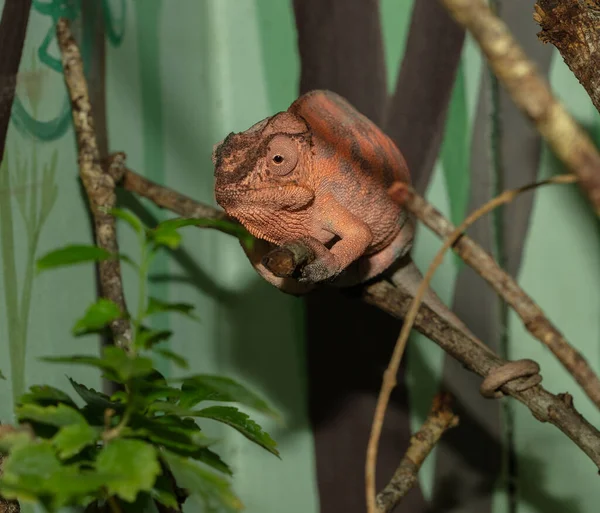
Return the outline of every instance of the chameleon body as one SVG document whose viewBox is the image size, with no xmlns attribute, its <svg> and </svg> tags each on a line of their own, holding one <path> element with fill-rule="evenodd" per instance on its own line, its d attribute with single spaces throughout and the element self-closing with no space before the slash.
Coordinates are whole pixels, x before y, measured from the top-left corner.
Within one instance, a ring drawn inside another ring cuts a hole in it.
<svg viewBox="0 0 600 513">
<path fill-rule="evenodd" d="M 253 236 L 276 246 L 298 241 L 309 247 L 317 257 L 303 268 L 297 280 L 276 277 L 262 265 L 260 258 L 271 246 L 263 243 L 256 254 L 248 255 L 257 271 L 271 283 L 286 292 L 297 293 L 308 291 L 315 283 L 326 282 L 339 286 L 355 285 L 377 276 L 410 250 L 414 234 L 414 220 L 388 196 L 387 190 L 396 181 L 411 183 L 406 161 L 395 144 L 372 122 L 340 96 L 330 91 L 318 90 L 303 94 L 285 111 L 263 120 L 244 132 L 230 135 L 213 151 L 216 182 L 215 187 L 216 199 L 228 215 L 238 220 Z"/>
<path fill-rule="evenodd" d="M 330 91 L 318 90 L 301 95 L 286 111 L 264 119 L 242 133 L 232 133 L 214 148 L 212 159 L 215 166 L 215 193 L 217 201 L 229 216 L 236 219 L 260 241 L 253 249 L 244 248 L 251 262 L 260 275 L 284 292 L 295 294 L 306 293 L 319 283 L 327 282 L 337 286 L 355 285 L 380 275 L 397 263 L 389 278 L 395 286 L 414 296 L 423 278 L 409 254 L 414 236 L 414 219 L 389 197 L 388 191 L 395 182 L 411 183 L 406 162 L 397 147 L 377 126 L 338 95 Z M 521 391 L 541 382 L 538 364 L 530 360 L 519 360 L 491 369 L 482 385 L 481 392 L 485 397 L 499 397 L 498 388 L 515 379 L 529 377 L 517 385 Z M 276 276 L 263 265 L 263 256 L 276 247 L 294 243 L 310 248 L 316 258 L 302 268 L 299 278 L 284 278 Z M 490 351 L 443 303 L 432 290 L 428 289 L 423 301 L 449 327 L 457 328 L 479 345 Z"/>
</svg>

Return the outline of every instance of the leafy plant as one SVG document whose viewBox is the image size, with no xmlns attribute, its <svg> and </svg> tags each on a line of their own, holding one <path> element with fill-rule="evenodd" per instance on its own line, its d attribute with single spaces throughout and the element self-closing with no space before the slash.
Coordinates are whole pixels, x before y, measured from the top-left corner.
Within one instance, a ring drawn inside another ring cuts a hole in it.
<svg viewBox="0 0 600 513">
<path fill-rule="evenodd" d="M 204 434 L 196 419 L 208 419 L 226 424 L 274 455 L 279 456 L 275 442 L 257 423 L 230 403 L 237 403 L 271 416 L 277 415 L 262 398 L 233 379 L 207 374 L 193 375 L 177 380 L 168 380 L 155 369 L 154 361 L 157 357 L 168 358 L 184 369 L 188 365 L 183 356 L 163 348 L 159 343 L 170 338 L 171 332 L 152 330 L 144 324 L 151 316 L 164 312 L 174 312 L 194 318 L 192 305 L 181 303 L 167 303 L 157 298 L 146 297 L 147 274 L 152 259 L 163 247 L 176 248 L 182 240 L 178 230 L 188 225 L 205 224 L 205 220 L 168 220 L 150 229 L 129 211 L 113 210 L 113 214 L 131 226 L 138 235 L 141 249 L 140 261 L 136 262 L 124 255 L 112 255 L 95 246 L 70 245 L 48 253 L 36 262 L 39 271 L 118 257 L 136 269 L 139 277 L 139 305 L 137 314 L 129 319 L 132 327 L 132 340 L 128 347 L 105 347 L 100 356 L 74 355 L 45 357 L 45 361 L 88 366 L 99 370 L 105 378 L 121 385 L 123 389 L 110 396 L 68 378 L 81 406 L 67 393 L 49 386 L 34 386 L 21 397 L 16 409 L 17 427 L 3 430 L 0 437 L 0 451 L 8 453 L 0 483 L 0 492 L 5 498 L 36 502 L 52 513 L 65 506 L 88 506 L 94 504 L 113 512 L 140 511 L 143 505 L 153 500 L 177 511 L 186 498 L 198 505 L 200 511 L 235 513 L 243 508 L 230 486 L 231 469 L 211 447 L 215 441 Z M 87 308 L 71 329 L 75 336 L 106 330 L 111 321 L 129 316 L 109 299 L 101 298 Z M 224 220 L 222 229 L 237 229 Z"/>
</svg>

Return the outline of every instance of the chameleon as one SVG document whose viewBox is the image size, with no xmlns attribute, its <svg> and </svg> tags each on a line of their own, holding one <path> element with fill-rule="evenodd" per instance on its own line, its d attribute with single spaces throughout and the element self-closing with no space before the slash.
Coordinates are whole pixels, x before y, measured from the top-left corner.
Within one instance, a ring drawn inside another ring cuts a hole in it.
<svg viewBox="0 0 600 513">
<path fill-rule="evenodd" d="M 240 134 L 229 134 L 213 151 L 216 201 L 229 216 L 237 220 L 254 236 L 276 246 L 298 241 L 310 247 L 316 258 L 302 269 L 296 281 L 275 276 L 256 258 L 249 257 L 257 271 L 268 281 L 285 292 L 300 293 L 309 291 L 318 283 L 325 282 L 335 286 L 352 286 L 376 277 L 411 249 L 414 233 L 414 220 L 387 195 L 387 189 L 396 181 L 411 183 L 407 163 L 395 144 L 373 123 L 337 94 L 329 91 L 317 90 L 302 95 L 287 110 L 261 121 Z"/>
<path fill-rule="evenodd" d="M 388 192 L 398 182 L 410 185 L 411 179 L 407 163 L 395 143 L 374 123 L 338 94 L 325 90 L 314 90 L 301 95 L 287 110 L 266 118 L 240 133 L 231 133 L 213 148 L 212 159 L 215 170 L 215 199 L 228 216 L 240 222 L 259 242 L 251 249 L 243 247 L 252 265 L 261 276 L 283 292 L 296 295 L 306 294 L 321 284 L 339 287 L 349 287 L 367 282 L 395 268 L 388 278 L 396 285 L 409 290 L 413 295 L 423 277 L 410 256 L 415 234 L 415 218 L 391 198 Z M 265 264 L 265 256 L 276 247 L 298 244 L 309 249 L 315 257 L 295 276 L 277 276 Z M 504 374 L 493 375 L 494 390 L 487 390 L 484 395 L 491 396 L 505 377 L 504 383 L 519 376 L 539 378 L 537 364 L 529 360 L 523 365 L 524 361 L 512 362 L 502 367 Z M 430 288 L 423 301 L 444 320 L 482 344 Z M 401 268 L 397 269 L 398 262 L 404 262 Z"/>
</svg>

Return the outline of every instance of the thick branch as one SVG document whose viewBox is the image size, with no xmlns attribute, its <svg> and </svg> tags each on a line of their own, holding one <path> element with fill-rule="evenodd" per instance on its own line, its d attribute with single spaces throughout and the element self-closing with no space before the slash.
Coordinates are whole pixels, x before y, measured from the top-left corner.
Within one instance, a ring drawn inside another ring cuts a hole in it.
<svg viewBox="0 0 600 513">
<path fill-rule="evenodd" d="M 545 43 L 550 43 L 557 48 L 566 63 L 587 92 L 596 108 L 600 113 L 600 2 L 596 0 L 589 0 L 585 2 L 578 0 L 539 0 L 535 6 L 534 20 L 543 28 L 538 34 L 539 39 Z"/>
<path fill-rule="evenodd" d="M 501 388 L 503 392 L 512 396 L 527 406 L 538 420 L 554 424 L 578 445 L 590 458 L 600 469 L 600 433 L 576 411 L 568 394 L 556 396 L 548 392 L 540 385 L 524 391 L 518 391 L 528 379 L 524 378 L 509 382 Z M 425 305 L 421 305 L 414 325 L 416 329 L 434 342 L 473 372 L 483 377 L 488 376 L 493 369 L 501 367 L 509 363 L 497 356 L 482 343 L 455 326 L 449 325 L 447 321 Z M 396 280 L 382 278 L 361 289 L 362 299 L 401 320 L 405 317 L 413 297 L 411 291 L 391 283 Z M 144 183 L 148 183 L 156 190 L 161 189 L 162 206 L 171 205 L 178 206 L 174 213 L 187 217 L 202 217 L 193 213 L 206 211 L 218 216 L 219 210 L 196 202 L 192 199 L 144 179 Z M 296 248 L 290 253 L 292 260 L 297 257 L 296 264 L 310 259 L 310 251 L 302 252 Z M 142 196 L 149 197 L 144 190 L 135 189 L 134 184 L 143 184 L 138 180 L 130 180 L 128 190 Z M 139 176 L 129 170 L 125 175 Z M 175 201 L 179 197 L 186 201 Z"/>
<path fill-rule="evenodd" d="M 413 488 L 417 481 L 419 471 L 423 463 L 443 434 L 449 429 L 458 425 L 459 419 L 452 411 L 450 406 L 451 400 L 450 394 L 440 393 L 434 397 L 431 410 L 423 425 L 411 438 L 409 446 L 390 482 L 377 496 L 376 502 L 379 513 L 389 513 L 397 506 L 408 492 Z"/>
<path fill-rule="evenodd" d="M 116 154 L 110 163 L 111 173 L 104 170 L 101 164 L 94 127 L 87 83 L 84 75 L 82 59 L 77 45 L 72 35 L 68 21 L 62 18 L 57 25 L 57 39 L 61 51 L 64 75 L 71 101 L 73 119 L 78 148 L 78 160 L 80 177 L 84 186 L 94 220 L 96 241 L 97 245 L 116 255 L 119 251 L 117 239 L 115 218 L 108 211 L 116 206 L 115 182 L 111 175 L 119 173 L 114 169 L 124 167 L 124 154 Z M 99 267 L 101 294 L 118 305 L 123 313 L 127 312 L 122 283 L 120 261 L 116 258 L 100 262 Z M 119 319 L 112 322 L 110 326 L 116 343 L 128 344 L 131 340 L 131 327 L 128 319 Z"/>
<path fill-rule="evenodd" d="M 578 176 L 580 186 L 591 202 L 596 213 L 600 216 L 600 155 L 592 141 L 571 116 L 552 94 L 549 86 L 512 36 L 508 28 L 491 10 L 483 0 L 441 0 L 456 21 L 469 30 L 480 46 L 496 76 L 506 89 L 515 103 L 530 119 L 568 169 Z"/>
<path fill-rule="evenodd" d="M 483 248 L 464 234 L 453 246 L 454 251 L 470 266 L 488 282 L 493 288 L 514 310 L 518 314 L 527 330 L 537 339 L 547 346 L 579 384 L 593 402 L 600 408 L 600 380 L 583 355 L 572 346 L 546 316 L 543 311 L 509 274 L 505 272 Z M 401 196 L 401 203 L 435 233 L 445 240 L 457 229 L 436 208 L 415 192 L 413 188 L 403 186 L 401 191 L 398 191 Z"/>
</svg>

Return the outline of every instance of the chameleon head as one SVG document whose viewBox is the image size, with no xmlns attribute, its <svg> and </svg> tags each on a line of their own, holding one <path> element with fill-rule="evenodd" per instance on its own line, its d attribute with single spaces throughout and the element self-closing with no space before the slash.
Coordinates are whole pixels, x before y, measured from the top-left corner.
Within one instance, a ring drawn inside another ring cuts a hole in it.
<svg viewBox="0 0 600 513">
<path fill-rule="evenodd" d="M 301 117 L 287 112 L 283 112 L 259 122 L 244 132 L 230 134 L 214 148 L 212 157 L 215 168 L 215 195 L 218 203 L 228 215 L 237 219 L 255 236 L 277 244 L 289 239 L 290 235 L 304 235 L 290 233 L 290 226 L 303 226 L 302 220 L 314 199 L 314 192 L 309 186 L 310 167 L 312 163 L 311 138 L 307 124 Z"/>
</svg>

